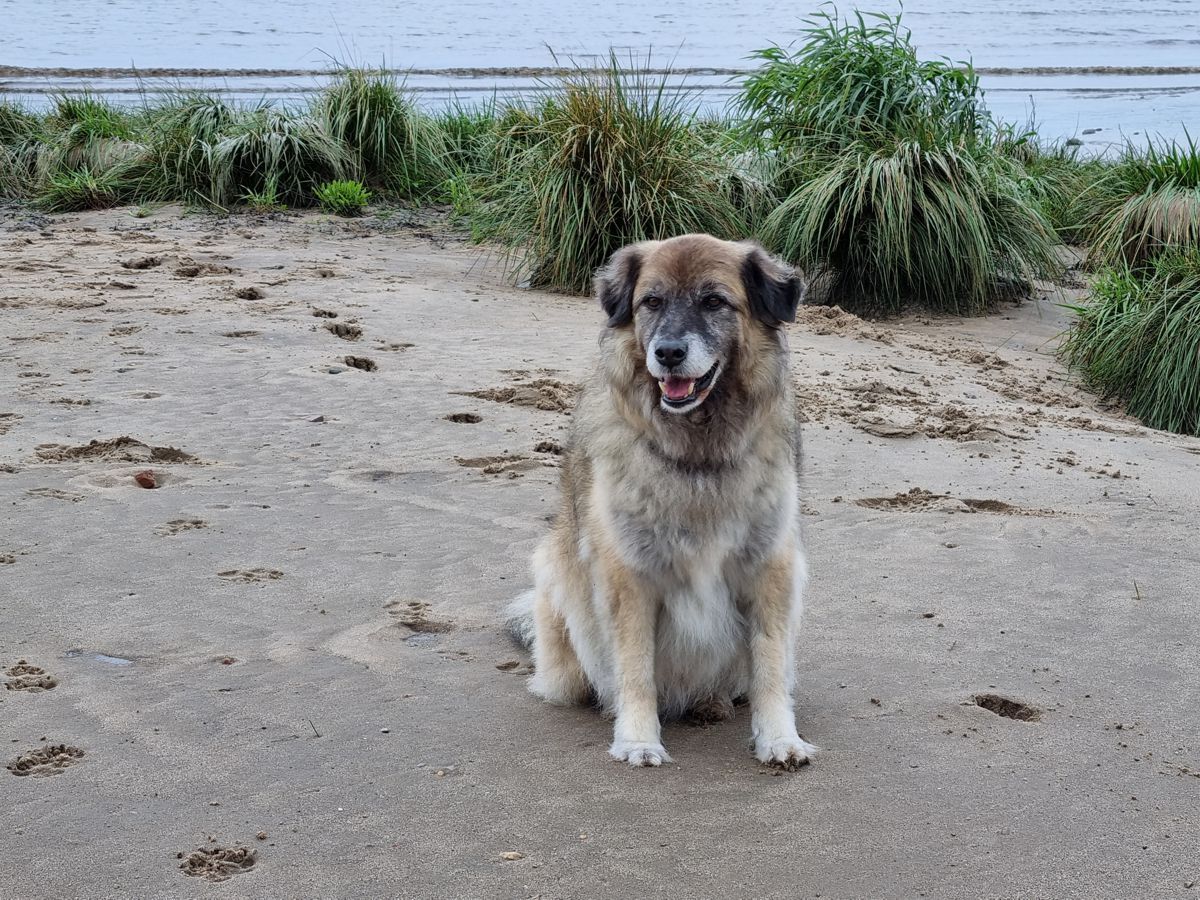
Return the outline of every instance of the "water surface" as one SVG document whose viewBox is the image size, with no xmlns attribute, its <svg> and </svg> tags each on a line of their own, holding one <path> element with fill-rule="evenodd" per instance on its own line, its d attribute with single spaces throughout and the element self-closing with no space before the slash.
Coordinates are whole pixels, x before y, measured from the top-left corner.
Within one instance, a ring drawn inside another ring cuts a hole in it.
<svg viewBox="0 0 1200 900">
<path fill-rule="evenodd" d="M 806 6 L 759 0 L 668 0 L 654 4 L 624 0 L 603 3 L 520 0 L 502 4 L 472 0 L 410 0 L 402 4 L 373 0 L 261 0 L 252 4 L 215 0 L 199 4 L 177 0 L 0 0 L 0 19 L 5 25 L 4 65 L 33 71 L 0 70 L 0 90 L 40 104 L 51 91 L 89 84 L 137 99 L 137 91 L 194 83 L 243 97 L 303 95 L 321 83 L 314 74 L 337 60 L 428 71 L 410 81 L 429 106 L 449 98 L 524 91 L 534 84 L 528 76 L 475 71 L 549 66 L 558 58 L 587 60 L 609 49 L 686 69 L 740 69 L 751 50 L 777 43 L 786 45 L 802 37 Z M 1051 136 L 1066 136 L 1097 128 L 1085 138 L 1098 143 L 1154 130 L 1176 135 L 1200 110 L 1200 0 L 1018 0 L 1006 4 L 944 0 L 909 0 L 903 16 L 923 56 L 971 59 L 983 70 L 990 105 L 1001 118 L 1022 123 L 1034 113 Z M 705 90 L 705 103 L 716 107 L 728 97 L 728 76 L 695 74 L 687 80 Z M 199 79 L 174 71 L 168 80 L 131 78 L 133 69 L 205 70 Z M 98 77 L 100 73 L 61 70 L 125 69 L 118 77 Z M 287 74 L 246 76 L 245 70 L 285 70 Z M 869 5 L 895 11 L 895 2 Z M 1152 75 L 1163 67 L 1186 70 Z"/>
</svg>

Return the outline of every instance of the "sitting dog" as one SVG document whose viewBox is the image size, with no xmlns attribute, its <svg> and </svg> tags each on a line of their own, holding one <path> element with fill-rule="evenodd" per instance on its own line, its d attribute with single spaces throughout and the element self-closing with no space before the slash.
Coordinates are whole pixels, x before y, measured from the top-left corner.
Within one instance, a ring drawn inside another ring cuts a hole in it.
<svg viewBox="0 0 1200 900">
<path fill-rule="evenodd" d="M 554 527 L 534 554 L 535 589 L 517 602 L 512 625 L 530 643 L 536 667 L 529 689 L 552 703 L 595 702 L 616 716 L 610 755 L 634 766 L 656 766 L 672 760 L 661 741 L 660 719 L 690 714 L 710 721 L 732 716 L 735 700 L 746 698 L 751 706 L 753 753 L 762 762 L 790 769 L 804 765 L 817 750 L 797 734 L 793 706 L 793 655 L 806 572 L 798 525 L 798 437 L 783 324 L 793 320 L 805 286 L 799 276 L 755 245 L 696 234 L 626 246 L 598 273 L 594 286 L 608 320 L 601 339 L 599 366 L 580 397 L 562 472 L 562 506 Z"/>
</svg>

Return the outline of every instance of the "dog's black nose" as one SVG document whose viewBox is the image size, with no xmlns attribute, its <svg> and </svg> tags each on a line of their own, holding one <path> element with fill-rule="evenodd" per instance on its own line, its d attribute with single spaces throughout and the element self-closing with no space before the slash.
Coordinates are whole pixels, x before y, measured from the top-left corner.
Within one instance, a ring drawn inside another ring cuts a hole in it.
<svg viewBox="0 0 1200 900">
<path fill-rule="evenodd" d="M 687 355 L 687 345 L 683 342 L 662 341 L 657 344 L 654 351 L 656 359 L 663 365 L 669 368 L 677 366 L 683 362 Z"/>
</svg>

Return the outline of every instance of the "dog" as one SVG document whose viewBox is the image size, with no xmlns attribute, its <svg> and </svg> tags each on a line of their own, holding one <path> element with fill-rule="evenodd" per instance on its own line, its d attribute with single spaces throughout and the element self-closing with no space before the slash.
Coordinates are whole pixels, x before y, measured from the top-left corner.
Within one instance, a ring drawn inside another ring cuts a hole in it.
<svg viewBox="0 0 1200 900">
<path fill-rule="evenodd" d="M 798 435 L 783 324 L 794 320 L 805 289 L 802 277 L 755 244 L 692 234 L 625 246 L 596 274 L 594 288 L 608 321 L 600 340 L 599 365 L 579 399 L 561 475 L 562 511 L 533 556 L 534 590 L 517 600 L 510 625 L 533 651 L 532 691 L 552 704 L 594 703 L 616 717 L 610 755 L 633 766 L 656 766 L 673 761 L 662 743 L 660 721 L 685 715 L 711 722 L 733 716 L 735 701 L 749 699 L 753 754 L 762 762 L 791 770 L 807 763 L 818 749 L 797 733 L 793 705 L 793 651 L 806 575 L 798 522 Z"/>
</svg>

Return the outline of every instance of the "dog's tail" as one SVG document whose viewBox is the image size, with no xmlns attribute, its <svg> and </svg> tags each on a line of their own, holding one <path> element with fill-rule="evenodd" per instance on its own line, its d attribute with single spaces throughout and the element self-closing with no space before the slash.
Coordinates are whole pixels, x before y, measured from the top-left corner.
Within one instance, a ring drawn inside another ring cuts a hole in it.
<svg viewBox="0 0 1200 900">
<path fill-rule="evenodd" d="M 534 638 L 534 622 L 533 618 L 534 596 L 534 589 L 529 589 L 518 596 L 507 606 L 505 625 L 508 632 L 514 641 L 527 650 L 532 650 Z"/>
</svg>

